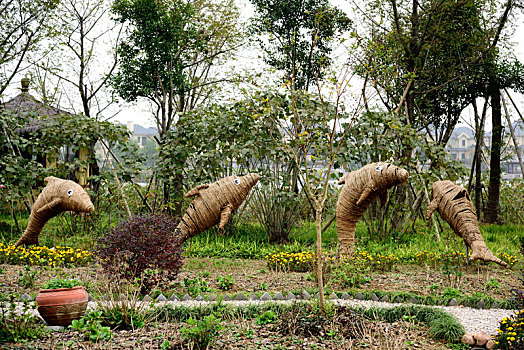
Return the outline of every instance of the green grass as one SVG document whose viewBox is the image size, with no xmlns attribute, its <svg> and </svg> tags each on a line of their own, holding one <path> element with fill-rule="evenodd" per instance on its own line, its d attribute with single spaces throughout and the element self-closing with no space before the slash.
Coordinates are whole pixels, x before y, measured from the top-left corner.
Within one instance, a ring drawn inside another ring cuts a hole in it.
<svg viewBox="0 0 524 350">
<path fill-rule="evenodd" d="M 233 233 L 225 236 L 217 235 L 215 227 L 193 238 L 186 243 L 186 256 L 204 256 L 231 258 L 262 259 L 269 253 L 276 251 L 297 252 L 315 249 L 316 233 L 314 222 L 306 222 L 294 228 L 290 236 L 290 243 L 281 245 L 271 245 L 259 224 L 250 222 L 237 224 Z M 385 255 L 393 254 L 401 260 L 407 259 L 422 251 L 439 253 L 447 251 L 465 251 L 463 240 L 453 233 L 447 224 L 443 223 L 444 232 L 440 232 L 441 240 L 437 241 L 433 233 L 421 222 L 416 223 L 415 230 L 396 237 L 390 236 L 382 240 L 369 233 L 364 222 L 359 222 L 356 229 L 356 247 L 372 253 L 379 253 Z M 40 244 L 51 247 L 59 245 L 90 250 L 94 248 L 96 238 L 122 218 L 113 218 L 103 215 L 99 217 L 86 219 L 81 217 L 72 218 L 71 214 L 66 213 L 50 220 L 40 236 Z M 488 247 L 496 254 L 505 253 L 520 257 L 521 242 L 524 242 L 524 233 L 523 226 L 515 225 L 489 225 L 481 227 L 481 231 Z M 19 237 L 13 218 L 8 213 L 0 214 L 0 242 L 7 244 L 15 242 Z M 337 244 L 336 226 L 334 222 L 323 234 L 323 246 L 325 250 L 335 252 Z M 20 226 L 24 229 L 27 225 L 28 214 L 17 215 Z"/>
</svg>

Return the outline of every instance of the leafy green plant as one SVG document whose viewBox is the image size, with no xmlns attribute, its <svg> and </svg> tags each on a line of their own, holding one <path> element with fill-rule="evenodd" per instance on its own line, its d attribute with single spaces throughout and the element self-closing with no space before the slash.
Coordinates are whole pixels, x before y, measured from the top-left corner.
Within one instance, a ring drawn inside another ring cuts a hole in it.
<svg viewBox="0 0 524 350">
<path fill-rule="evenodd" d="M 268 289 L 268 286 L 266 282 L 262 282 L 258 287 L 258 290 L 265 291 L 269 290 Z"/>
<path fill-rule="evenodd" d="M 233 286 L 235 284 L 235 280 L 233 276 L 231 275 L 226 275 L 222 276 L 218 276 L 217 278 L 217 281 L 219 289 L 224 290 L 230 290 Z"/>
<path fill-rule="evenodd" d="M 340 261 L 339 263 L 334 265 L 329 276 L 331 282 L 342 287 L 358 287 L 362 284 L 368 282 L 372 279 L 371 272 L 371 267 L 361 260 L 347 259 L 349 260 Z"/>
<path fill-rule="evenodd" d="M 54 278 L 52 279 L 47 281 L 42 287 L 42 289 L 52 289 L 67 288 L 71 288 L 82 285 L 80 281 L 76 279 L 64 278 Z"/>
<path fill-rule="evenodd" d="M 208 349 L 212 345 L 219 334 L 224 328 L 221 324 L 221 320 L 213 315 L 204 316 L 203 320 L 198 321 L 191 318 L 187 320 L 188 326 L 184 326 L 180 331 L 183 338 L 190 343 L 191 343 L 194 348 L 200 350 Z"/>
<path fill-rule="evenodd" d="M 28 288 L 30 288 L 34 286 L 37 278 L 39 274 L 37 270 L 32 270 L 29 266 L 25 266 L 25 269 L 20 271 L 19 272 L 18 284 L 23 287 Z"/>
<path fill-rule="evenodd" d="M 110 328 L 106 326 L 102 326 L 102 311 L 94 311 L 86 315 L 78 320 L 73 320 L 69 328 L 84 333 L 85 338 L 90 340 L 92 342 L 106 341 L 111 339 L 113 335 Z"/>
<path fill-rule="evenodd" d="M 15 302 L 14 296 L 12 296 L 8 302 L 3 302 L 0 308 L 0 342 L 13 342 L 17 343 L 27 341 L 25 340 L 37 339 L 44 334 L 44 327 L 38 318 L 31 312 L 33 308 L 28 302 L 23 302 L 22 304 Z"/>
<path fill-rule="evenodd" d="M 206 281 L 202 279 L 198 278 L 191 279 L 186 277 L 183 281 L 182 284 L 186 290 L 190 295 L 195 296 L 201 293 L 207 292 L 211 290 L 210 289 Z"/>
<path fill-rule="evenodd" d="M 500 288 L 501 284 L 497 279 L 492 277 L 486 284 L 486 288 L 489 289 L 498 290 Z"/>
<path fill-rule="evenodd" d="M 278 320 L 278 316 L 277 315 L 274 311 L 269 310 L 256 317 L 256 323 L 259 325 L 265 325 L 274 323 Z"/>
<path fill-rule="evenodd" d="M 448 299 L 453 298 L 457 298 L 462 296 L 462 293 L 458 290 L 454 288 L 446 288 L 441 291 L 441 296 Z"/>
</svg>

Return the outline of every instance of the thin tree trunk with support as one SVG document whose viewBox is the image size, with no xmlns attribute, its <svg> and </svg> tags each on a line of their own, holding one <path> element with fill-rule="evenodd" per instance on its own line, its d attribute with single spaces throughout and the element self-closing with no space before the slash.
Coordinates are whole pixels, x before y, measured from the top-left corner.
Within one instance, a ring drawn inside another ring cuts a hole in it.
<svg viewBox="0 0 524 350">
<path fill-rule="evenodd" d="M 499 222 L 500 202 L 501 166 L 502 132 L 501 107 L 501 94 L 497 82 L 491 80 L 490 84 L 492 107 L 492 134 L 490 158 L 490 177 L 488 191 L 488 199 L 485 210 L 484 221 L 491 224 Z"/>
</svg>

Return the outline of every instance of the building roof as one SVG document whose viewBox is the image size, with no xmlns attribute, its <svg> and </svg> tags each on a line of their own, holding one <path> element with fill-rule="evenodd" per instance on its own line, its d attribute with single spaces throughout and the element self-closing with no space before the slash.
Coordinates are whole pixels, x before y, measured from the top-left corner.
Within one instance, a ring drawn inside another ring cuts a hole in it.
<svg viewBox="0 0 524 350">
<path fill-rule="evenodd" d="M 516 137 L 523 136 L 524 136 L 524 122 L 523 124 L 522 120 L 516 120 L 518 121 L 512 123 L 512 125 L 514 129 L 515 135 Z M 509 134 L 510 132 L 509 128 L 507 125 L 504 129 L 504 133 Z M 490 132 L 486 132 L 485 135 L 486 137 L 490 137 L 492 135 L 492 131 L 488 131 Z"/>
<path fill-rule="evenodd" d="M 461 134 L 465 133 L 467 137 L 474 137 L 474 132 L 471 128 L 467 127 L 455 127 L 455 128 L 451 136 L 451 138 L 458 138 Z"/>
<path fill-rule="evenodd" d="M 23 134 L 39 130 L 42 126 L 44 120 L 62 114 L 70 115 L 71 113 L 65 111 L 45 104 L 38 100 L 28 93 L 28 89 L 29 83 L 28 79 L 22 79 L 22 92 L 20 94 L 4 104 L 2 108 L 18 115 L 30 116 L 29 121 L 22 127 L 15 129 L 17 133 Z"/>
<path fill-rule="evenodd" d="M 136 124 L 134 124 L 133 136 L 134 135 L 144 135 L 149 136 L 158 134 L 158 132 L 156 128 L 150 127 L 146 128 L 140 125 Z"/>
</svg>

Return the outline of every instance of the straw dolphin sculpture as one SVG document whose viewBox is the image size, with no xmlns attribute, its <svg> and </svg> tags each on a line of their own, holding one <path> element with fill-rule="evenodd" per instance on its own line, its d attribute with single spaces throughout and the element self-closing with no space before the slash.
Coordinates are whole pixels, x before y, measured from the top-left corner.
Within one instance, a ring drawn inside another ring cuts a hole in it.
<svg viewBox="0 0 524 350">
<path fill-rule="evenodd" d="M 247 197 L 251 189 L 259 181 L 259 174 L 251 173 L 241 177 L 235 176 L 231 176 L 221 179 L 215 183 L 199 185 L 188 192 L 184 197 L 195 197 L 186 211 L 178 226 L 181 232 L 181 240 L 182 242 L 218 224 L 219 226 L 219 232 L 223 231 L 226 224 L 231 217 L 232 213 L 237 210 Z"/>
<path fill-rule="evenodd" d="M 494 262 L 503 266 L 508 266 L 505 262 L 498 258 L 490 251 L 482 237 L 478 224 L 476 212 L 467 190 L 461 186 L 457 185 L 449 180 L 433 182 L 433 200 L 428 206 L 426 214 L 427 221 L 436 209 L 439 212 L 442 219 L 448 223 L 455 233 L 463 239 L 465 243 L 472 251 L 470 260 L 480 260 Z"/>
<path fill-rule="evenodd" d="M 350 255 L 354 252 L 355 234 L 355 230 L 357 222 L 372 202 L 379 196 L 383 206 L 388 200 L 388 190 L 394 186 L 404 182 L 408 179 L 409 175 L 407 171 L 401 168 L 385 162 L 380 162 L 367 165 L 358 170 L 349 173 L 345 175 L 339 180 L 338 184 L 345 184 L 339 196 L 336 208 L 336 213 L 338 244 L 339 255 Z"/>
<path fill-rule="evenodd" d="M 37 198 L 33 206 L 29 219 L 27 228 L 19 240 L 15 243 L 15 247 L 22 245 L 39 245 L 39 235 L 48 220 L 61 213 L 67 211 L 72 211 L 78 213 L 90 213 L 94 211 L 94 207 L 88 194 L 80 185 L 72 181 L 58 178 L 51 176 L 44 179 L 47 184 Z"/>
</svg>

